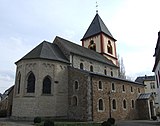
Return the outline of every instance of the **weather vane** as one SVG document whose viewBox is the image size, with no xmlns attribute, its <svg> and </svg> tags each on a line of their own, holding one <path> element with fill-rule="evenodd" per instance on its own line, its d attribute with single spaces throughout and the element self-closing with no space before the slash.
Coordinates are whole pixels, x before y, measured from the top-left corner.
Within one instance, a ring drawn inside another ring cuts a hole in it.
<svg viewBox="0 0 160 126">
<path fill-rule="evenodd" d="M 96 0 L 96 13 L 98 13 L 98 4 Z"/>
</svg>

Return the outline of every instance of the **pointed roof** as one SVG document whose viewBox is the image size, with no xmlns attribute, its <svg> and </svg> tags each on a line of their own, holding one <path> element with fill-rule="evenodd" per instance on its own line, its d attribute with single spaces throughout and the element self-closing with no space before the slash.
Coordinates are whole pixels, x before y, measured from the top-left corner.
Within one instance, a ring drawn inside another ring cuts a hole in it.
<svg viewBox="0 0 160 126">
<path fill-rule="evenodd" d="M 90 25 L 85 34 L 81 40 L 83 40 L 88 38 L 94 35 L 101 33 L 103 33 L 108 36 L 115 40 L 110 32 L 102 20 L 98 14 L 99 13 L 97 13 Z"/>
<path fill-rule="evenodd" d="M 44 41 L 41 43 L 27 54 L 22 58 L 18 61 L 16 63 L 20 61 L 20 60 L 33 59 L 46 59 L 51 60 L 60 61 L 64 62 L 69 63 L 68 61 L 61 51 L 57 45 L 46 41 Z"/>
</svg>

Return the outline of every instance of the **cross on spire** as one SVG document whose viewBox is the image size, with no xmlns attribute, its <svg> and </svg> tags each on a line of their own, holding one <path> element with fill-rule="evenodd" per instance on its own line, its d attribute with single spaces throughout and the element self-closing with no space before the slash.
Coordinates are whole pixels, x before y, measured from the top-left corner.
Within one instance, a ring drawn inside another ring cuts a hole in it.
<svg viewBox="0 0 160 126">
<path fill-rule="evenodd" d="M 96 0 L 96 13 L 98 13 L 98 4 Z"/>
</svg>

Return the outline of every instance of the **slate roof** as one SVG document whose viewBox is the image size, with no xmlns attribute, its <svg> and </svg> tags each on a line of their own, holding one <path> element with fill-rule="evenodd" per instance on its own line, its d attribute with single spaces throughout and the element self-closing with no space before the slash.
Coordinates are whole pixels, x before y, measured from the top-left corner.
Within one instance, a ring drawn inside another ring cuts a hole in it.
<svg viewBox="0 0 160 126">
<path fill-rule="evenodd" d="M 154 81 L 155 80 L 155 76 L 148 76 L 144 75 L 146 76 L 137 77 L 135 81 L 135 82 L 144 83 L 144 81 Z"/>
<path fill-rule="evenodd" d="M 1 96 L 2 100 L 6 98 L 7 96 L 8 98 L 8 96 L 13 89 L 14 89 L 14 85 L 12 86 L 6 90 L 5 91 Z"/>
<path fill-rule="evenodd" d="M 69 63 L 69 62 L 63 54 L 57 45 L 46 41 L 44 41 L 41 43 L 27 54 L 21 59 L 18 61 L 16 63 L 20 61 L 20 60 L 33 59 L 45 59 L 59 61 Z"/>
<path fill-rule="evenodd" d="M 110 32 L 102 20 L 98 14 L 99 13 L 97 13 L 90 25 L 86 32 L 81 40 L 87 39 L 88 38 L 94 35 L 101 33 L 103 33 L 108 36 L 115 40 Z"/>
<path fill-rule="evenodd" d="M 87 48 L 81 46 L 69 41 L 64 39 L 57 36 L 54 41 L 53 43 L 56 43 L 57 45 L 60 44 L 64 48 L 70 53 L 71 53 L 84 57 L 97 61 L 103 63 L 116 67 L 117 67 L 112 61 L 98 53 L 94 51 Z"/>
<path fill-rule="evenodd" d="M 140 94 L 140 97 L 139 95 L 138 100 L 145 100 L 149 99 L 152 95 L 151 93 L 142 93 L 144 94 Z"/>
<path fill-rule="evenodd" d="M 106 78 L 115 80 L 120 81 L 124 83 L 125 82 L 130 83 L 135 85 L 144 86 L 142 87 L 146 86 L 144 84 L 129 80 L 120 78 L 119 77 L 115 77 L 107 75 L 101 74 L 102 73 L 97 73 L 89 71 L 76 68 L 69 66 L 68 67 L 69 69 L 73 69 L 77 71 L 79 71 L 94 77 L 95 76 L 103 77 Z"/>
</svg>

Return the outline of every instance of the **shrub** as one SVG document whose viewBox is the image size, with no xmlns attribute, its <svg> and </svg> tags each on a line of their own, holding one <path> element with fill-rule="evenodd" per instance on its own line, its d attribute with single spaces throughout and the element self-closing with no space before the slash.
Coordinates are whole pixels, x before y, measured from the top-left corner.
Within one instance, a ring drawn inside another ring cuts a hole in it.
<svg viewBox="0 0 160 126">
<path fill-rule="evenodd" d="M 113 125 L 115 124 L 115 119 L 113 118 L 108 118 L 107 122 L 108 122 Z"/>
<path fill-rule="evenodd" d="M 157 116 L 152 116 L 150 117 L 154 120 L 157 120 Z"/>
<path fill-rule="evenodd" d="M 103 126 L 111 126 L 111 123 L 107 121 L 105 121 L 100 125 Z"/>
<path fill-rule="evenodd" d="M 34 119 L 34 123 L 41 123 L 41 118 L 39 117 L 35 117 Z"/>
<path fill-rule="evenodd" d="M 0 117 L 6 117 L 7 115 L 7 110 L 0 110 Z"/>
<path fill-rule="evenodd" d="M 157 115 L 158 116 L 160 117 L 160 112 L 158 112 Z"/>
<path fill-rule="evenodd" d="M 54 122 L 50 120 L 45 120 L 44 122 L 44 126 L 54 126 Z"/>
</svg>

